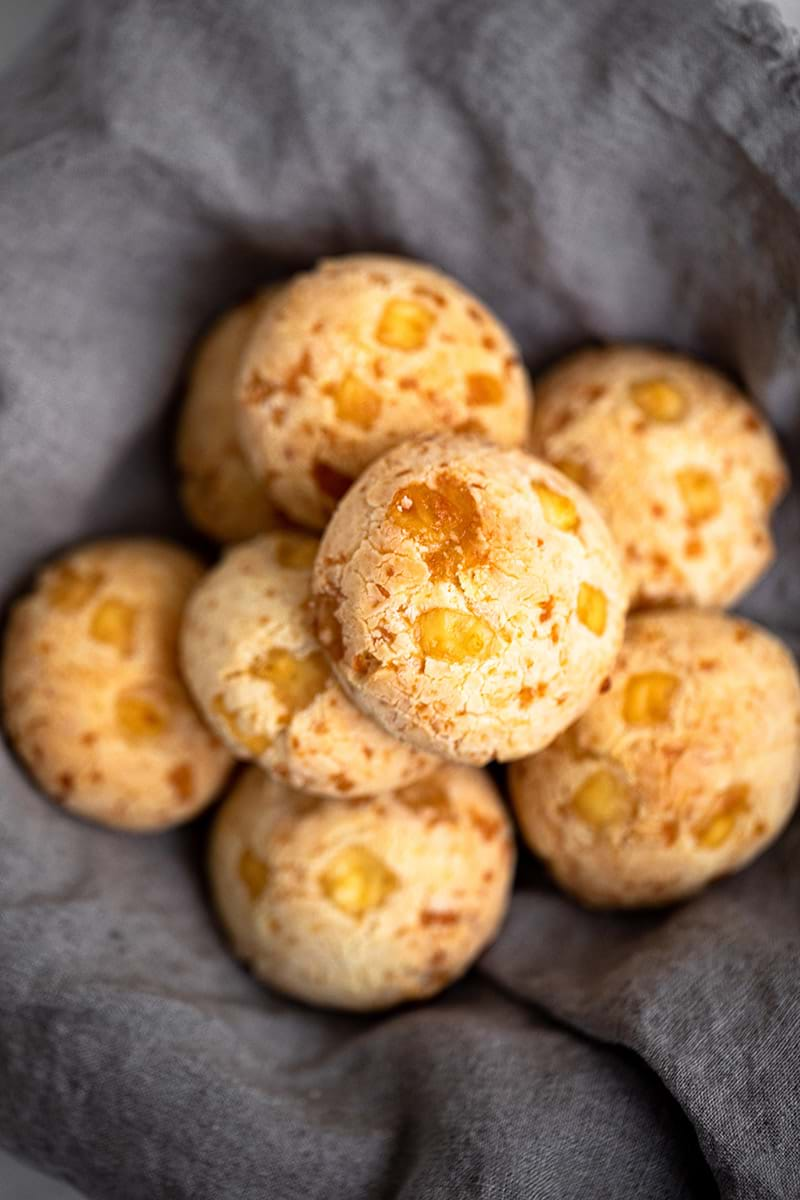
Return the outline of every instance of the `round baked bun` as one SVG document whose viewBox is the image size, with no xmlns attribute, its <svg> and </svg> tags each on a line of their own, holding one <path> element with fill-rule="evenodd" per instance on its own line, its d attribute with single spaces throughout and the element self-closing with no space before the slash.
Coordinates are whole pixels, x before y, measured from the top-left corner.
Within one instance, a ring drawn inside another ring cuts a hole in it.
<svg viewBox="0 0 800 1200">
<path fill-rule="evenodd" d="M 439 760 L 390 736 L 352 704 L 334 678 L 312 630 L 309 603 L 311 570 L 318 543 L 313 537 L 285 532 L 265 535 L 230 549 L 217 567 L 205 576 L 188 603 L 181 638 L 184 675 L 206 720 L 237 758 L 252 761 L 295 788 L 329 796 L 358 796 L 409 784 L 432 772 Z"/>
<path fill-rule="evenodd" d="M 664 904 L 690 895 L 718 876 L 740 869 L 766 848 L 782 830 L 795 807 L 800 781 L 800 684 L 794 658 L 779 640 L 750 623 L 711 612 L 677 610 L 637 614 L 629 620 L 623 649 L 609 686 L 575 725 L 540 754 L 514 764 L 510 772 L 511 795 L 524 839 L 549 867 L 558 882 L 586 904 L 607 907 L 634 907 Z"/>
<path fill-rule="evenodd" d="M 262 315 L 246 352 L 238 389 L 241 444 L 257 477 L 265 482 L 275 504 L 298 523 L 321 530 L 347 487 L 373 459 L 409 436 L 426 431 L 469 430 L 506 446 L 523 445 L 529 432 L 530 385 L 515 344 L 494 316 L 464 287 L 428 266 L 405 259 L 365 255 L 328 260 L 290 282 Z"/>
<path fill-rule="evenodd" d="M 613 664 L 622 636 L 626 599 L 616 551 L 606 527 L 587 496 L 553 467 L 519 450 L 504 450 L 465 435 L 420 438 L 397 447 L 370 466 L 340 504 L 321 542 L 313 577 L 316 630 L 340 680 L 361 709 L 397 736 L 450 759 L 482 765 L 492 759 L 510 760 L 544 747 L 588 706 Z"/>
<path fill-rule="evenodd" d="M 769 529 L 770 513 L 788 485 L 788 472 L 770 429 L 746 397 L 721 374 L 688 358 L 640 346 L 613 346 L 581 351 L 557 365 L 537 382 L 537 410 L 531 447 L 587 489 L 619 545 L 633 608 L 669 603 L 728 607 L 757 580 L 775 556 Z"/>
<path fill-rule="evenodd" d="M 162 541 L 139 538 L 96 541 L 69 552 L 42 570 L 30 592 L 14 603 L 6 631 L 2 667 L 3 718 L 10 740 L 42 789 L 70 812 L 114 828 L 145 831 L 162 829 L 187 821 L 211 801 L 232 765 L 227 750 L 202 723 L 179 676 L 177 661 L 178 630 L 184 603 L 203 571 L 199 561 L 184 550 Z"/>
<path fill-rule="evenodd" d="M 462 975 L 497 932 L 506 911 L 515 857 L 513 831 L 493 783 L 486 774 L 470 768 L 446 766 L 424 781 L 409 788 L 355 801 L 314 799 L 291 790 L 252 767 L 242 776 L 216 817 L 211 840 L 210 877 L 215 904 L 235 951 L 261 980 L 276 989 L 308 1003 L 357 1011 L 380 1009 L 433 996 Z"/>
<path fill-rule="evenodd" d="M 251 471 L 240 448 L 236 428 L 235 385 L 244 349 L 258 319 L 275 301 L 280 288 L 274 287 L 265 290 L 253 299 L 223 314 L 204 337 L 195 354 L 179 421 L 176 454 L 180 477 L 180 497 L 189 520 L 205 534 L 220 542 L 236 542 L 272 528 L 281 523 L 263 484 Z"/>
</svg>

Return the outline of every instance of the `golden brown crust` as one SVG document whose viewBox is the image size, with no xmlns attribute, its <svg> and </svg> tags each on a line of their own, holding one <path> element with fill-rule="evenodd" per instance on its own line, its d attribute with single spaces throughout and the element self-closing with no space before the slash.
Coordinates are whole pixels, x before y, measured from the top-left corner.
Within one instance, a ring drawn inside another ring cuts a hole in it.
<svg viewBox="0 0 800 1200">
<path fill-rule="evenodd" d="M 613 661 L 621 641 L 626 601 L 615 548 L 601 519 L 584 493 L 552 467 L 518 450 L 502 450 L 476 439 L 452 435 L 417 439 L 394 449 L 369 468 L 340 505 L 321 542 L 313 582 L 318 636 L 340 680 L 361 708 L 395 734 L 442 756 L 479 765 L 493 758 L 509 760 L 544 746 L 589 704 Z"/>
<path fill-rule="evenodd" d="M 309 600 L 311 569 L 318 542 L 310 536 L 288 531 L 263 536 L 229 550 L 220 564 L 205 577 L 188 604 L 182 630 L 182 659 L 185 676 L 207 721 L 239 759 L 254 761 L 292 787 L 327 796 L 357 796 L 412 783 L 435 770 L 437 759 L 395 739 L 353 706 L 332 676 L 311 627 Z"/>
<path fill-rule="evenodd" d="M 774 551 L 769 531 L 770 511 L 788 486 L 788 472 L 771 431 L 744 395 L 719 373 L 688 358 L 641 346 L 612 346 L 580 352 L 563 361 L 537 381 L 537 408 L 531 445 L 577 480 L 595 501 L 619 545 L 633 607 L 681 603 L 728 606 L 750 586 L 771 562 Z"/>
<path fill-rule="evenodd" d="M 609 907 L 632 907 L 665 903 L 687 896 L 718 876 L 741 868 L 774 840 L 794 810 L 800 778 L 800 682 L 792 656 L 778 640 L 752 624 L 712 612 L 677 610 L 637 614 L 629 619 L 625 642 L 609 685 L 578 722 L 540 754 L 514 764 L 510 772 L 510 790 L 523 836 L 566 889 L 588 904 Z"/>
<path fill-rule="evenodd" d="M 176 451 L 182 503 L 190 521 L 210 537 L 222 542 L 240 541 L 281 524 L 281 520 L 269 500 L 265 486 L 252 472 L 239 447 L 236 425 L 234 387 L 243 352 L 259 317 L 272 304 L 280 289 L 273 287 L 264 291 L 253 299 L 223 314 L 215 323 L 197 348 L 179 421 Z"/>
<path fill-rule="evenodd" d="M 17 751 L 45 792 L 72 812 L 105 825 L 132 830 L 157 830 L 188 820 L 211 800 L 230 768 L 228 753 L 202 724 L 179 677 L 176 652 L 179 621 L 185 600 L 202 573 L 201 563 L 185 551 L 162 541 L 139 538 L 92 542 L 69 553 L 42 569 L 32 591 L 14 604 L 5 637 L 2 671 L 3 722 Z"/>
<path fill-rule="evenodd" d="M 446 766 L 420 784 L 357 801 L 315 799 L 291 791 L 253 768 L 244 774 L 217 814 L 211 840 L 210 875 L 215 903 L 237 954 L 269 985 L 306 1002 L 356 1011 L 369 1011 L 432 996 L 460 976 L 495 935 L 506 911 L 514 864 L 514 840 L 507 814 L 488 775 L 469 768 Z"/>
<path fill-rule="evenodd" d="M 260 321 L 246 353 L 238 388 L 241 443 L 257 476 L 266 480 L 274 502 L 297 522 L 320 530 L 349 485 L 371 461 L 400 441 L 421 432 L 466 428 L 504 445 L 522 445 L 527 437 L 531 396 L 528 378 L 509 334 L 469 292 L 433 268 L 409 260 L 365 255 L 323 261 L 314 271 L 296 277 Z"/>
</svg>

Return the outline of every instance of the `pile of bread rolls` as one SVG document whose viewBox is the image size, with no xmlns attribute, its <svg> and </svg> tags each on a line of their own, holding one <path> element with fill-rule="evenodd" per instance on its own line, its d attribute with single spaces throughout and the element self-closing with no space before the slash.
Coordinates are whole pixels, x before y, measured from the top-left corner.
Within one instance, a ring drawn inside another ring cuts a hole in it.
<svg viewBox="0 0 800 1200">
<path fill-rule="evenodd" d="M 724 612 L 765 571 L 773 556 L 769 519 L 789 480 L 775 438 L 751 402 L 721 374 L 684 357 L 639 345 L 584 349 L 551 368 L 533 389 L 511 335 L 471 293 L 428 265 L 367 254 L 326 261 L 222 316 L 195 354 L 180 421 L 177 455 L 182 500 L 191 522 L 225 548 L 210 570 L 184 548 L 144 537 L 89 542 L 47 564 L 9 614 L 3 651 L 2 700 L 7 736 L 40 787 L 69 812 L 117 829 L 155 832 L 190 820 L 228 788 L 213 820 L 208 861 L 213 898 L 235 951 L 266 984 L 307 1002 L 357 1011 L 432 996 L 463 973 L 496 934 L 507 909 L 515 863 L 515 832 L 488 762 L 510 763 L 508 789 L 522 838 L 566 890 L 589 906 L 632 907 L 675 902 L 748 862 L 778 836 L 795 806 L 800 778 L 800 682 L 792 655 L 772 634 Z"/>
</svg>

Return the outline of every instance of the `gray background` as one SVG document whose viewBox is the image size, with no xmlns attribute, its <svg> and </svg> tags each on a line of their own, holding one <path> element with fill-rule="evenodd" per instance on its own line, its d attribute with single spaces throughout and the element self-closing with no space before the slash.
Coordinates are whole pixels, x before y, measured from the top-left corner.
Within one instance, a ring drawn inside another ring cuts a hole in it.
<svg viewBox="0 0 800 1200">
<path fill-rule="evenodd" d="M 0 0 L 0 69 L 15 55 L 20 45 L 31 36 L 44 17 L 55 5 L 54 0 Z M 75 1200 L 77 1193 L 63 1185 L 51 1181 L 21 1165 L 0 1151 L 0 1197 L 19 1200 Z M 800 0 L 783 0 L 778 5 L 785 19 L 796 26 L 800 24 Z M 5 114 L 6 120 L 13 114 Z"/>
<path fill-rule="evenodd" d="M 48 13 L 56 7 L 57 0 L 0 0 L 0 70 L 14 58 L 20 48 L 35 32 Z M 0 1149 L 0 1197 L 9 1200 L 80 1200 L 78 1193 L 66 1185 L 52 1180 L 23 1165 Z M 6 114 L 6 119 L 13 119 L 12 114 Z"/>
<path fill-rule="evenodd" d="M 19 49 L 34 33 L 47 14 L 56 7 L 56 0 L 0 0 L 0 71 L 14 57 Z M 81 1200 L 76 1192 L 64 1184 L 54 1181 L 23 1165 L 0 1150 L 0 1196 L 5 1200 Z M 13 114 L 4 114 L 4 119 L 13 119 Z"/>
</svg>

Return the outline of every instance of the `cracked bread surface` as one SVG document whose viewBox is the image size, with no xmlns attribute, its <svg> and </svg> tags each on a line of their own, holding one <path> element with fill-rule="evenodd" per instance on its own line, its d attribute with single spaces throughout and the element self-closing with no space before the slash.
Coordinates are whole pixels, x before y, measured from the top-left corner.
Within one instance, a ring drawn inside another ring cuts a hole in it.
<svg viewBox="0 0 800 1200">
<path fill-rule="evenodd" d="M 513 764 L 509 773 L 510 792 L 521 830 L 529 846 L 544 859 L 560 885 L 586 903 L 607 908 L 665 904 L 695 892 L 716 877 L 742 868 L 777 837 L 795 808 L 800 780 L 800 683 L 793 656 L 778 639 L 754 624 L 715 612 L 672 610 L 640 613 L 629 618 L 623 647 L 607 688 L 576 723 L 541 753 Z"/>
<path fill-rule="evenodd" d="M 472 437 L 448 435 L 419 438 L 396 448 L 370 466 L 338 508 L 322 540 L 314 567 L 313 592 L 317 635 L 344 687 L 362 709 L 398 736 L 450 759 L 478 764 L 520 757 L 546 745 L 587 707 L 611 668 L 622 638 L 626 599 L 617 553 L 604 523 L 586 494 L 553 467 L 519 450 L 504 450 Z"/>
<path fill-rule="evenodd" d="M 369 463 L 394 445 L 418 433 L 457 429 L 474 432 L 504 445 L 522 445 L 528 436 L 531 399 L 530 381 L 510 335 L 486 307 L 457 282 L 427 265 L 399 258 L 363 254 L 322 261 L 314 270 L 293 278 L 261 318 L 248 345 L 238 383 L 238 415 L 241 444 L 256 476 L 265 483 L 274 503 L 299 524 L 322 530 L 340 497 Z"/>
<path fill-rule="evenodd" d="M 633 608 L 669 603 L 725 607 L 733 603 L 767 569 L 775 554 L 769 526 L 771 512 L 788 487 L 789 475 L 772 430 L 747 397 L 721 373 L 684 356 L 644 346 L 615 345 L 580 351 L 559 363 L 537 380 L 537 405 L 531 443 L 533 450 L 564 470 L 587 491 L 607 521 L 619 549 Z"/>
<path fill-rule="evenodd" d="M 181 649 L 184 674 L 206 720 L 237 758 L 253 762 L 295 788 L 327 796 L 358 796 L 415 782 L 438 766 L 436 758 L 391 736 L 353 705 L 336 681 L 313 633 L 309 604 L 311 571 L 318 543 L 312 536 L 287 531 L 265 535 L 229 549 L 218 566 L 208 573 L 190 598 L 182 628 Z"/>
</svg>

